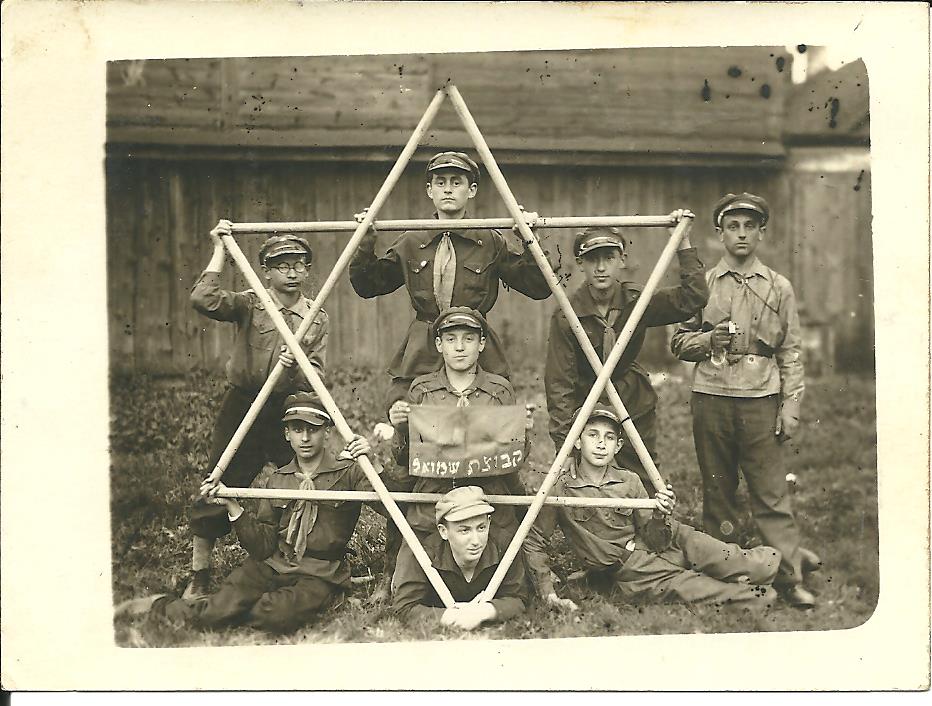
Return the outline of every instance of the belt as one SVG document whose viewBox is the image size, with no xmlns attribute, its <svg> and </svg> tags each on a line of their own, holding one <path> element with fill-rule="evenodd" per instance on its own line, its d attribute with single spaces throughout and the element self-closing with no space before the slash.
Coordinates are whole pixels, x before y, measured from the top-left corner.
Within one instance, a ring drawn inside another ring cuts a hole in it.
<svg viewBox="0 0 932 706">
<path fill-rule="evenodd" d="M 751 356 L 756 356 L 764 358 L 772 358 L 774 352 L 771 347 L 756 342 L 751 344 L 746 352 L 727 352 L 727 360 L 731 363 L 737 362 L 740 358 Z"/>
<path fill-rule="evenodd" d="M 349 547 L 328 551 L 320 551 L 306 550 L 303 556 L 326 561 L 339 561 L 344 559 Z"/>
</svg>

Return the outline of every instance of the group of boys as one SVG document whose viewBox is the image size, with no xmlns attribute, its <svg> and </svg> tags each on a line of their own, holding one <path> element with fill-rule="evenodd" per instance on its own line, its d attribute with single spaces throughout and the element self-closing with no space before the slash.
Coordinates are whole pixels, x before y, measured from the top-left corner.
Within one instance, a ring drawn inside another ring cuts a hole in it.
<svg viewBox="0 0 932 706">
<path fill-rule="evenodd" d="M 436 228 L 402 233 L 383 255 L 376 254 L 376 232 L 366 233 L 350 265 L 351 286 L 363 298 L 382 296 L 405 286 L 416 314 L 388 370 L 392 378 L 385 406 L 393 430 L 392 461 L 380 476 L 388 489 L 441 494 L 435 506 L 414 502 L 404 508 L 407 521 L 456 602 L 446 608 L 409 547 L 390 531 L 386 549 L 392 609 L 398 616 L 470 629 L 524 612 L 532 589 L 549 605 L 575 611 L 575 602 L 557 595 L 546 544 L 557 524 L 588 573 L 609 579 L 628 601 L 671 600 L 767 606 L 779 592 L 790 606 L 811 607 L 816 599 L 801 585 L 805 573 L 819 568 L 819 557 L 802 547 L 781 466 L 780 445 L 797 431 L 803 385 L 799 324 L 792 287 L 786 279 L 760 263 L 755 254 L 770 215 L 765 199 L 749 194 L 727 194 L 713 209 L 713 221 L 726 253 L 708 273 L 688 240 L 694 214 L 680 209 L 670 218 L 684 227 L 678 250 L 680 283 L 653 294 L 611 379 L 652 458 L 657 452 L 656 394 L 637 358 L 648 327 L 679 324 L 671 348 L 680 359 L 696 363 L 692 399 L 694 435 L 704 490 L 703 533 L 672 518 L 676 497 L 670 485 L 656 491 L 654 509 L 544 505 L 493 598 L 484 592 L 517 530 L 522 510 L 490 504 L 488 495 L 526 495 L 532 492 L 515 472 L 480 478 L 427 478 L 408 474 L 409 416 L 418 405 L 484 406 L 516 403 L 503 343 L 485 317 L 497 299 L 500 281 L 533 299 L 546 299 L 552 290 L 531 255 L 498 231 L 444 229 L 444 221 L 464 218 L 481 176 L 477 164 L 462 152 L 442 152 L 428 161 L 426 191 L 435 208 Z M 335 456 L 327 440 L 333 419 L 308 384 L 254 292 L 228 292 L 219 285 L 225 255 L 220 237 L 232 233 L 230 221 L 221 220 L 211 232 L 214 256 L 192 290 L 193 307 L 210 318 L 237 324 L 225 394 L 212 436 L 210 464 L 214 466 L 272 368 L 279 362 L 287 370 L 219 481 L 214 475 L 204 481 L 190 517 L 194 535 L 193 578 L 183 598 L 148 597 L 146 610 L 214 626 L 245 620 L 268 631 L 287 632 L 304 625 L 349 587 L 347 548 L 360 513 L 360 502 L 262 499 L 255 516 L 221 491 L 250 485 L 267 461 L 277 465 L 266 486 L 277 489 L 360 490 L 372 488 L 355 460 L 371 451 L 369 441 L 357 435 Z M 627 245 L 617 228 L 591 227 L 575 236 L 574 251 L 585 280 L 570 300 L 600 360 L 605 362 L 641 294 L 641 287 L 625 280 Z M 623 436 L 624 422 L 613 407 L 599 403 L 590 414 L 551 495 L 603 499 L 648 498 L 649 475 Z M 560 448 L 597 376 L 564 315 L 557 310 L 550 326 L 545 379 L 551 438 Z M 271 298 L 295 332 L 314 304 L 301 293 L 313 256 L 306 239 L 287 235 L 269 237 L 258 255 Z M 249 558 L 209 594 L 211 545 L 233 527 Z M 737 468 L 744 473 L 762 546 L 738 546 Z M 299 343 L 323 378 L 329 321 L 322 309 Z"/>
</svg>

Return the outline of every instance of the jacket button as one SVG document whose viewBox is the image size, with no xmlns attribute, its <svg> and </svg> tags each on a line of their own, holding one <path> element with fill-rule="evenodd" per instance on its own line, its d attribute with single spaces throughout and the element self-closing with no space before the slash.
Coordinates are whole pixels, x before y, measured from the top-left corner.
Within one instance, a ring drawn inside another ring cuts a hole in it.
<svg viewBox="0 0 932 706">
<path fill-rule="evenodd" d="M 475 269 L 476 273 L 481 273 L 481 269 L 479 268 Z"/>
<path fill-rule="evenodd" d="M 421 269 L 427 265 L 427 261 L 422 261 L 420 264 Z"/>
<path fill-rule="evenodd" d="M 482 241 L 481 239 L 477 239 L 477 245 L 481 246 L 482 245 Z"/>
</svg>

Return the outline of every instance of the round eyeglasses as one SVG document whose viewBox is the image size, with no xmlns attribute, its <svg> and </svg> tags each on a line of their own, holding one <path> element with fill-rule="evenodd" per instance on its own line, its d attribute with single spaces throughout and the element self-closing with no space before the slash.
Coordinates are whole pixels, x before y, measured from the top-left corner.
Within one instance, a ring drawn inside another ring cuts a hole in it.
<svg viewBox="0 0 932 706">
<path fill-rule="evenodd" d="M 297 274 L 303 274 L 307 269 L 306 263 L 299 261 L 292 264 L 283 262 L 272 266 L 271 267 L 286 276 L 292 268 Z"/>
</svg>

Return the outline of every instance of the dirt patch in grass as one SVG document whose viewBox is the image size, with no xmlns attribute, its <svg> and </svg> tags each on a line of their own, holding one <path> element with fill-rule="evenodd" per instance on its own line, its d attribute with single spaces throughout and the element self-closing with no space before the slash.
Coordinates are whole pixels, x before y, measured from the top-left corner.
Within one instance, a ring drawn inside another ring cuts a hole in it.
<svg viewBox="0 0 932 706">
<path fill-rule="evenodd" d="M 846 629 L 864 623 L 874 610 L 879 592 L 877 522 L 876 427 L 874 381 L 868 378 L 832 376 L 808 382 L 800 440 L 787 448 L 786 470 L 799 478 L 794 501 L 805 544 L 821 555 L 825 567 L 806 581 L 820 601 L 815 610 L 799 611 L 780 604 L 763 614 L 693 605 L 630 605 L 604 588 L 566 579 L 580 567 L 558 535 L 553 546 L 554 572 L 564 581 L 557 590 L 581 605 L 578 614 L 555 613 L 535 601 L 521 618 L 465 635 L 438 628 L 400 625 L 384 605 L 368 606 L 366 599 L 375 582 L 360 585 L 338 606 L 331 608 L 313 625 L 287 637 L 271 636 L 243 627 L 210 632 L 140 617 L 116 619 L 114 626 L 116 644 L 128 647 L 263 644 L 307 642 L 377 642 L 419 640 L 540 638 L 648 634 Z M 111 381 L 111 499 L 113 599 L 115 603 L 142 594 L 183 591 L 190 567 L 190 538 L 185 509 L 205 469 L 211 427 L 225 384 L 201 373 L 165 381 L 145 376 L 115 376 Z M 660 472 L 678 489 L 677 519 L 701 527 L 701 484 L 692 439 L 688 380 L 671 377 L 660 386 Z M 329 387 L 352 428 L 366 432 L 383 419 L 381 405 L 387 380 L 380 370 L 347 369 L 330 372 Z M 365 507 L 350 548 L 353 575 L 382 577 L 386 520 Z M 519 400 L 537 402 L 530 465 L 545 472 L 555 451 L 549 439 L 541 370 L 518 370 L 514 382 Z M 218 543 L 216 575 L 223 577 L 243 560 L 244 553 L 232 537 Z M 746 541 L 755 542 L 753 526 L 747 520 L 741 530 Z"/>
</svg>

